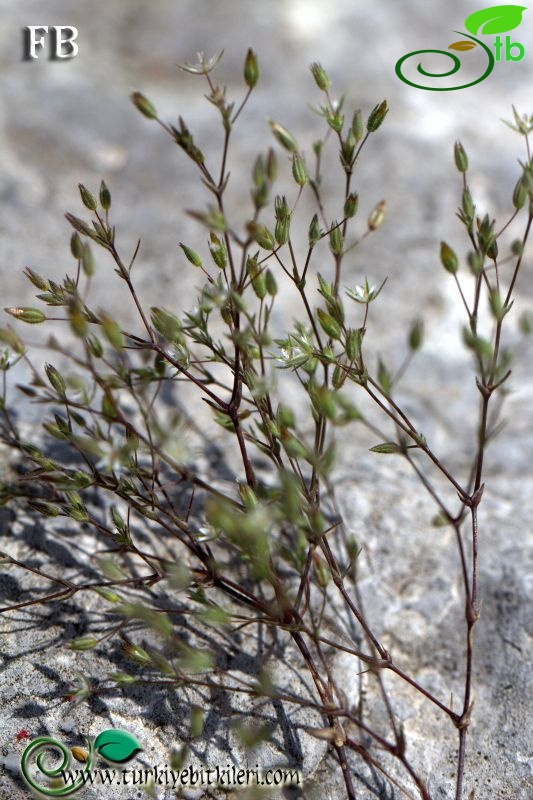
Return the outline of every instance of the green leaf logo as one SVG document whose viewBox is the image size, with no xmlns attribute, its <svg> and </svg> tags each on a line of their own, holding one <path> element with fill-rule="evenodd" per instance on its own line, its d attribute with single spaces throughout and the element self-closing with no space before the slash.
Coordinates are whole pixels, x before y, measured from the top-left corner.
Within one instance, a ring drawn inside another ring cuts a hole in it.
<svg viewBox="0 0 533 800">
<path fill-rule="evenodd" d="M 124 763 L 132 759 L 136 753 L 143 749 L 133 735 L 127 732 L 120 730 L 112 729 L 101 732 L 96 738 L 94 742 L 94 750 L 107 761 L 114 763 Z"/>
<path fill-rule="evenodd" d="M 468 16 L 465 21 L 465 26 L 468 31 L 475 35 L 480 33 L 485 35 L 496 34 L 509 31 L 519 26 L 522 20 L 522 12 L 527 8 L 516 5 L 499 5 L 479 10 Z"/>
</svg>

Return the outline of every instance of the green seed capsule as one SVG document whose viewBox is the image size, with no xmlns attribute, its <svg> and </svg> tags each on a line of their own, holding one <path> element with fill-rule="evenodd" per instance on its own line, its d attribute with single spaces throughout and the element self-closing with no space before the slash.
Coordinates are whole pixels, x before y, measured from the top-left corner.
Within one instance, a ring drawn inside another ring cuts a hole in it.
<svg viewBox="0 0 533 800">
<path fill-rule="evenodd" d="M 321 232 L 317 213 L 312 218 L 309 228 L 308 237 L 309 247 L 314 247 L 321 238 Z"/>
<path fill-rule="evenodd" d="M 84 205 L 88 210 L 95 211 L 97 208 L 97 202 L 95 198 L 92 194 L 81 182 L 78 186 L 80 193 L 81 198 Z"/>
<path fill-rule="evenodd" d="M 153 105 L 142 93 L 138 92 L 133 92 L 130 97 L 132 101 L 135 106 L 143 115 L 149 119 L 157 119 L 157 111 Z"/>
<path fill-rule="evenodd" d="M 70 246 L 71 252 L 74 258 L 79 260 L 82 256 L 82 242 L 80 237 L 78 233 L 74 232 L 71 237 Z"/>
<path fill-rule="evenodd" d="M 340 255 L 342 252 L 344 243 L 343 238 L 342 232 L 340 226 L 334 221 L 332 229 L 329 234 L 329 241 L 331 252 L 335 255 Z"/>
<path fill-rule="evenodd" d="M 466 153 L 461 143 L 462 142 L 457 141 L 454 146 L 454 158 L 456 166 L 459 172 L 464 173 L 468 170 L 468 158 Z"/>
<path fill-rule="evenodd" d="M 344 206 L 344 214 L 346 218 L 352 218 L 356 215 L 358 208 L 358 197 L 357 193 L 350 193 L 346 199 Z"/>
<path fill-rule="evenodd" d="M 364 127 L 362 113 L 360 109 L 355 111 L 352 121 L 351 129 L 353 133 L 356 143 L 362 139 L 364 132 Z"/>
<path fill-rule="evenodd" d="M 273 297 L 276 296 L 278 289 L 276 280 L 271 270 L 267 268 L 265 275 L 265 281 L 266 289 L 269 295 Z"/>
<path fill-rule="evenodd" d="M 380 201 L 375 207 L 370 214 L 368 218 L 368 230 L 373 231 L 380 227 L 383 222 L 385 218 L 386 209 L 386 205 L 385 201 Z"/>
<path fill-rule="evenodd" d="M 339 340 L 341 336 L 341 329 L 338 323 L 328 313 L 321 309 L 317 309 L 317 316 L 321 326 L 326 333 L 333 339 Z"/>
<path fill-rule="evenodd" d="M 522 175 L 516 184 L 514 190 L 512 199 L 514 207 L 519 210 L 525 205 L 528 195 L 528 183 L 527 179 L 524 179 L 524 175 Z"/>
<path fill-rule="evenodd" d="M 198 268 L 202 266 L 202 261 L 199 255 L 191 248 L 180 242 L 179 245 L 183 251 L 188 261 Z"/>
<path fill-rule="evenodd" d="M 388 111 L 387 101 L 385 100 L 380 104 L 376 105 L 370 114 L 367 123 L 367 131 L 370 133 L 375 132 L 381 125 Z"/>
<path fill-rule="evenodd" d="M 251 48 L 249 48 L 245 60 L 243 73 L 246 85 L 250 88 L 254 88 L 259 80 L 259 69 L 257 57 Z"/>
<path fill-rule="evenodd" d="M 100 187 L 100 203 L 103 209 L 107 211 L 111 205 L 111 195 L 109 190 L 107 186 L 102 179 Z"/>
<path fill-rule="evenodd" d="M 14 307 L 10 308 L 4 308 L 5 311 L 16 319 L 31 324 L 36 324 L 44 322 L 47 318 L 41 310 L 29 307 Z"/>
<path fill-rule="evenodd" d="M 87 277 L 91 277 L 94 273 L 95 265 L 94 258 L 92 252 L 88 243 L 82 245 L 82 253 L 81 258 L 82 266 L 84 273 Z"/>
<path fill-rule="evenodd" d="M 281 220 L 276 223 L 274 235 L 278 245 L 286 244 L 289 238 L 290 226 L 290 218 L 285 220 Z"/>
<path fill-rule="evenodd" d="M 270 127 L 275 137 L 284 148 L 290 152 L 295 153 L 299 150 L 297 141 L 289 131 L 277 123 L 271 120 L 269 120 Z"/>
<path fill-rule="evenodd" d="M 54 366 L 50 364 L 45 364 L 45 370 L 46 374 L 51 385 L 59 395 L 64 396 L 66 389 L 66 385 L 65 381 L 61 375 Z"/>
<path fill-rule="evenodd" d="M 292 173 L 295 181 L 298 186 L 303 187 L 307 183 L 308 179 L 308 174 L 306 168 L 305 163 L 302 157 L 299 153 L 294 153 L 293 156 Z"/>
<path fill-rule="evenodd" d="M 116 321 L 107 316 L 103 316 L 101 323 L 104 334 L 110 343 L 115 349 L 120 350 L 123 348 L 125 340 L 120 328 Z"/>
<path fill-rule="evenodd" d="M 315 62 L 310 65 L 310 69 L 314 79 L 318 87 L 322 91 L 327 92 L 331 86 L 331 82 L 327 74 L 321 64 Z"/>
<path fill-rule="evenodd" d="M 457 273 L 458 269 L 458 261 L 457 256 L 454 251 L 446 242 L 442 241 L 440 249 L 440 254 L 441 262 L 444 267 L 449 273 L 453 274 Z"/>
<path fill-rule="evenodd" d="M 413 324 L 410 330 L 408 340 L 409 348 L 414 352 L 420 349 L 422 345 L 423 339 L 423 324 L 420 320 L 416 320 Z"/>
</svg>

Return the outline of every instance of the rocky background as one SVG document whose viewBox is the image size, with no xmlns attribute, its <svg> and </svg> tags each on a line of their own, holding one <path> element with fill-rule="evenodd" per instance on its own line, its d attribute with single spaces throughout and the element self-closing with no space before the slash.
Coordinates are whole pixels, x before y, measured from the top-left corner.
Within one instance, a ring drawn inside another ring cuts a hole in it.
<svg viewBox="0 0 533 800">
<path fill-rule="evenodd" d="M 511 106 L 531 114 L 533 18 L 528 10 L 513 37 L 527 47 L 523 61 L 497 64 L 487 81 L 457 92 L 424 92 L 401 83 L 393 67 L 403 53 L 425 48 L 447 48 L 478 4 L 340 0 L 275 0 L 253 4 L 238 0 L 152 0 L 112 0 L 73 4 L 64 0 L 7 2 L 0 1 L 0 292 L 3 306 L 32 304 L 33 290 L 21 273 L 25 265 L 59 280 L 71 266 L 65 211 L 80 213 L 78 181 L 95 190 L 104 177 L 112 191 L 117 236 L 126 250 L 143 239 L 135 281 L 145 306 L 159 302 L 185 309 L 193 302 L 196 274 L 187 269 L 176 241 L 194 243 L 199 231 L 182 213 L 206 201 L 191 166 L 158 127 L 139 116 L 127 96 L 140 88 L 170 122 L 183 115 L 204 149 L 218 152 L 220 140 L 215 111 L 205 102 L 199 80 L 180 71 L 175 64 L 193 60 L 197 51 L 225 53 L 216 76 L 236 98 L 242 94 L 242 60 L 249 45 L 259 54 L 262 80 L 235 136 L 232 187 L 235 214 L 247 208 L 247 188 L 240 192 L 239 175 L 248 175 L 254 155 L 272 144 L 266 119 L 270 116 L 293 131 L 309 153 L 322 124 L 307 106 L 320 100 L 307 66 L 320 60 L 349 108 L 360 107 L 366 113 L 385 97 L 391 109 L 382 129 L 373 137 L 356 177 L 362 226 L 374 203 L 387 198 L 387 222 L 347 261 L 346 285 L 389 278 L 370 327 L 374 349 L 398 364 L 404 352 L 405 331 L 415 316 L 425 319 L 425 348 L 407 376 L 402 397 L 435 448 L 454 469 L 466 469 L 473 445 L 477 395 L 459 331 L 461 310 L 452 282 L 440 266 L 437 247 L 444 238 L 463 256 L 468 248 L 454 214 L 462 187 L 453 163 L 453 143 L 460 138 L 470 156 L 473 194 L 480 211 L 505 221 L 523 152 L 521 139 L 499 121 L 511 117 Z M 532 690 L 527 655 L 531 639 L 528 558 L 533 507 L 531 346 L 511 320 L 505 341 L 516 353 L 504 432 L 488 453 L 483 511 L 479 585 L 484 604 L 477 632 L 476 708 L 468 749 L 468 788 L 476 788 L 476 800 L 525 800 L 531 796 L 531 734 L 525 699 Z M 397 658 L 438 693 L 461 686 L 461 600 L 457 560 L 451 534 L 430 527 L 433 510 L 408 471 L 367 451 L 374 442 L 356 435 L 342 450 L 338 479 L 349 528 L 366 544 L 361 588 L 372 598 L 371 617 Z M 25 727 L 31 736 L 95 734 L 112 725 L 134 730 L 146 746 L 146 763 L 165 763 L 184 730 L 190 698 L 133 694 L 70 710 L 60 698 L 78 671 L 104 676 L 114 666 L 112 651 L 74 657 L 61 643 L 83 632 L 79 604 L 72 601 L 66 606 L 7 614 L 0 623 L 2 669 L 0 702 L 1 798 L 29 796 L 16 774 L 24 742 L 16 742 L 16 732 Z M 397 687 L 397 712 L 405 726 L 414 761 L 422 766 L 436 799 L 452 797 L 453 760 L 444 761 L 443 752 L 453 751 L 455 733 L 403 687 Z M 301 729 L 308 719 L 286 720 L 279 709 L 280 734 L 269 756 L 300 764 L 307 782 L 303 797 L 332 800 L 344 796 L 333 761 Z M 1 548 L 61 571 L 89 564 L 90 540 L 80 542 L 75 561 L 70 548 L 32 521 L 0 508 Z M 22 61 L 22 27 L 32 24 L 68 24 L 78 26 L 80 54 L 70 62 Z M 206 763 L 238 757 L 221 708 L 214 710 L 210 735 L 195 755 Z M 96 293 L 126 324 L 134 319 L 118 282 L 105 279 L 105 264 L 99 265 Z M 24 599 L 28 580 L 11 569 L 1 576 L 2 606 Z M 393 789 L 361 767 L 358 790 L 361 799 L 397 797 Z M 514 317 L 533 307 L 533 270 L 529 256 L 520 279 Z M 19 418 L 31 433 L 39 412 L 28 403 L 19 406 Z M 282 297 L 284 321 L 291 319 L 294 297 Z M 116 789 L 105 796 L 119 800 L 143 796 Z M 302 681 L 289 662 L 285 680 Z M 471 80 L 479 73 L 472 53 Z M 341 661 L 334 669 L 350 671 Z"/>
</svg>

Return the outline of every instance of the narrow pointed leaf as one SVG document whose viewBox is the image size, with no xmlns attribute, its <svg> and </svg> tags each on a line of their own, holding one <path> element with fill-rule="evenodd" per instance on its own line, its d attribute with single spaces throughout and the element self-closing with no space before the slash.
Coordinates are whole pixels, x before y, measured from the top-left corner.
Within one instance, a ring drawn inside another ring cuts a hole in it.
<svg viewBox="0 0 533 800">
<path fill-rule="evenodd" d="M 381 454 L 400 454 L 402 451 L 400 447 L 396 443 L 392 442 L 385 442 L 377 445 L 369 449 L 371 450 L 369 451 Z"/>
</svg>

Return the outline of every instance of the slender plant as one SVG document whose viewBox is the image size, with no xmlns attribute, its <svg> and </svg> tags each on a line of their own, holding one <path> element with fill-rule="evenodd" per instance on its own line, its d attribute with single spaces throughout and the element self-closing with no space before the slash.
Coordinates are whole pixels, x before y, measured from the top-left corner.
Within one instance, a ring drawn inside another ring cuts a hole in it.
<svg viewBox="0 0 533 800">
<path fill-rule="evenodd" d="M 464 315 L 463 340 L 471 355 L 479 399 L 475 443 L 469 472 L 452 473 L 398 397 L 397 387 L 413 354 L 422 346 L 423 326 L 417 319 L 407 333 L 407 359 L 396 372 L 368 355 L 372 308 L 384 287 L 367 279 L 351 289 L 343 286 L 343 268 L 354 263 L 359 245 L 380 227 L 387 211 L 383 200 L 361 215 L 353 171 L 386 118 L 387 102 L 380 102 L 367 114 L 346 112 L 344 99 L 334 100 L 328 75 L 318 62 L 310 70 L 323 99 L 316 109 L 326 128 L 306 158 L 295 136 L 277 121 L 269 121 L 275 145 L 257 157 L 252 166 L 249 212 L 239 222 L 229 209 L 231 136 L 260 77 L 257 56 L 249 49 L 244 62 L 244 97 L 236 104 L 212 77 L 219 58 L 181 67 L 207 82 L 207 98 L 221 122 L 222 144 L 219 162 L 199 148 L 187 122 L 166 123 L 143 93 L 130 97 L 139 112 L 159 125 L 193 163 L 210 199 L 205 208 L 187 211 L 202 231 L 195 248 L 180 242 L 180 257 L 203 283 L 193 310 L 179 311 L 180 297 L 169 298 L 168 307 L 146 308 L 135 287 L 134 268 L 141 244 L 126 256 L 111 218 L 111 193 L 103 180 L 96 195 L 80 183 L 84 219 L 69 213 L 73 270 L 62 282 L 46 278 L 28 268 L 25 275 L 38 291 L 39 306 L 6 308 L 11 318 L 37 327 L 64 324 L 66 334 L 43 341 L 52 360 L 40 369 L 14 327 L 3 327 L 2 439 L 19 453 L 25 470 L 1 488 L 1 501 L 24 505 L 47 518 L 63 517 L 104 543 L 109 555 L 98 558 L 100 577 L 86 582 L 47 572 L 3 553 L 5 565 L 32 573 L 55 590 L 3 608 L 4 613 L 93 591 L 107 604 L 111 628 L 70 640 L 70 649 L 84 652 L 114 640 L 133 665 L 95 687 L 86 679 L 74 691 L 78 700 L 121 686 L 203 687 L 306 707 L 322 717 L 322 723 L 306 732 L 329 743 L 341 770 L 348 799 L 355 799 L 354 765 L 359 758 L 385 775 L 405 797 L 432 797 L 424 776 L 411 759 L 388 676 L 391 672 L 444 716 L 458 733 L 455 800 L 465 797 L 466 742 L 473 708 L 474 635 L 481 604 L 478 589 L 478 516 L 487 446 L 499 430 L 501 406 L 511 368 L 502 335 L 514 298 L 533 215 L 533 168 L 529 140 L 533 119 L 515 113 L 511 126 L 524 137 L 527 153 L 512 196 L 513 211 L 505 225 L 477 214 L 468 179 L 468 158 L 459 141 L 453 154 L 461 183 L 458 216 L 469 243 L 465 266 L 447 242 L 440 243 L 440 262 L 455 283 Z M 459 710 L 420 683 L 383 645 L 378 628 L 369 622 L 358 578 L 359 543 L 348 533 L 335 494 L 336 441 L 347 426 L 368 428 L 376 436 L 375 457 L 406 461 L 436 505 L 435 526 L 449 526 L 455 533 L 464 604 L 463 683 Z M 215 628 L 224 638 L 259 624 L 294 647 L 313 682 L 314 698 L 279 687 L 265 667 L 251 681 L 216 667 L 214 652 L 199 639 L 192 645 L 179 632 L 185 618 L 195 631 Z M 138 321 L 126 330 L 110 310 L 91 307 L 90 295 L 95 265 L 94 247 L 104 251 L 133 306 Z M 32 379 L 20 389 L 43 410 L 43 435 L 30 442 L 23 438 L 7 394 L 7 371 L 20 361 L 26 364 Z M 382 709 L 381 718 L 368 721 L 363 701 L 353 708 L 332 672 L 332 657 L 342 652 L 354 658 L 350 681 L 363 671 Z M 217 426 L 233 480 L 208 460 L 213 437 L 202 430 L 207 415 Z M 335 147 L 341 187 L 336 197 L 324 196 L 324 158 Z M 289 288 L 297 299 L 293 323 L 283 329 L 275 304 Z M 342 608 L 352 622 L 342 635 L 327 635 L 328 611 Z M 499 256 L 505 232 L 523 218 L 521 234 Z M 202 468 L 182 443 L 190 435 L 203 450 Z M 202 733 L 201 711 L 192 709 L 191 736 Z M 280 152 L 285 193 L 275 194 L 279 156 Z M 359 397 L 375 408 L 382 423 L 360 410 Z M 195 395 L 202 403 L 196 416 L 187 400 Z M 303 196 L 317 211 L 305 219 Z M 401 769 L 390 772 L 391 758 Z"/>
</svg>

